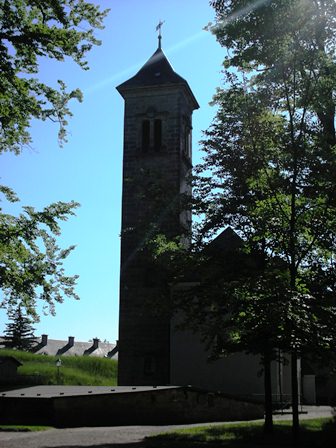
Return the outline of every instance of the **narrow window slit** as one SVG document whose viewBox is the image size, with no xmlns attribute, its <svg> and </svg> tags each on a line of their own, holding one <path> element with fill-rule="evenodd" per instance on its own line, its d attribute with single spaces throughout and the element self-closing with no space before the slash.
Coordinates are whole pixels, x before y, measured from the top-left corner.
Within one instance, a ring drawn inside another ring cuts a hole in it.
<svg viewBox="0 0 336 448">
<path fill-rule="evenodd" d="M 150 121 L 148 120 L 144 120 L 142 123 L 142 149 L 143 151 L 147 151 L 149 149 L 150 141 Z"/>
<path fill-rule="evenodd" d="M 160 119 L 156 119 L 154 122 L 154 148 L 157 152 L 158 151 L 161 149 L 162 143 L 162 120 Z"/>
</svg>

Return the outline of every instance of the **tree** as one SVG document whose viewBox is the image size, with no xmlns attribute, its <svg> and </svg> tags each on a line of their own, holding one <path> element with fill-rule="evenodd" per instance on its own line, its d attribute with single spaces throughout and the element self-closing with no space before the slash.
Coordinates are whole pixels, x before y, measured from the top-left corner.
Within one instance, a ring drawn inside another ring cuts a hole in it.
<svg viewBox="0 0 336 448">
<path fill-rule="evenodd" d="M 287 275 L 280 260 L 267 260 L 261 250 L 254 250 L 250 253 L 246 253 L 244 242 L 229 228 L 220 235 L 221 243 L 217 243 L 216 239 L 201 246 L 195 245 L 189 250 L 181 245 L 158 237 L 153 242 L 153 249 L 162 279 L 164 272 L 172 289 L 172 311 L 178 313 L 178 329 L 188 329 L 194 331 L 205 345 L 210 362 L 237 352 L 244 352 L 260 356 L 264 371 L 265 403 L 265 432 L 272 432 L 272 408 L 271 362 L 279 357 L 279 351 L 285 344 L 287 310 L 289 299 Z"/>
<path fill-rule="evenodd" d="M 40 81 L 36 76 L 41 58 L 49 58 L 61 61 L 68 57 L 72 59 L 84 69 L 88 69 L 87 63 L 84 58 L 93 45 L 99 45 L 100 41 L 94 36 L 94 30 L 102 27 L 102 21 L 109 10 L 100 11 L 98 6 L 83 0 L 1 0 L 0 61 L 0 88 L 1 94 L 0 125 L 0 152 L 9 151 L 20 152 L 24 146 L 30 143 L 29 127 L 31 119 L 49 120 L 59 123 L 59 139 L 62 143 L 66 137 L 67 116 L 71 115 L 68 105 L 70 99 L 75 98 L 81 101 L 82 95 L 79 89 L 67 92 L 65 83 L 59 79 L 57 89 Z"/>
<path fill-rule="evenodd" d="M 328 327 L 335 315 L 335 267 L 334 262 L 336 227 L 335 158 L 335 104 L 336 72 L 335 53 L 336 31 L 335 20 L 336 6 L 333 1 L 289 0 L 257 2 L 242 0 L 220 0 L 211 2 L 216 10 L 216 24 L 210 27 L 221 44 L 229 50 L 224 64 L 225 87 L 217 92 L 214 101 L 219 107 L 215 122 L 205 134 L 203 145 L 205 153 L 204 162 L 197 168 L 194 188 L 196 213 L 204 220 L 198 225 L 199 239 L 207 238 L 229 225 L 243 238 L 247 252 L 252 253 L 256 250 L 265 258 L 265 281 L 258 293 L 260 299 L 264 294 L 272 301 L 276 295 L 266 293 L 272 290 L 274 260 L 280 260 L 283 282 L 283 302 L 287 304 L 284 327 L 279 334 L 278 342 L 292 354 L 293 437 L 298 435 L 298 391 L 296 361 L 299 354 L 315 349 L 315 353 L 331 349 L 335 331 L 335 323 Z M 244 299 L 244 289 L 236 288 L 235 294 Z M 260 314 L 258 306 L 252 308 L 251 316 Z M 254 296 L 252 285 L 246 291 Z"/>
<path fill-rule="evenodd" d="M 197 243 L 188 248 L 180 241 L 169 239 L 163 235 L 157 235 L 148 243 L 156 268 L 155 278 L 160 286 L 156 291 L 157 302 L 155 308 L 161 311 L 169 306 L 171 314 L 178 313 L 177 329 L 189 329 L 196 333 L 205 346 L 210 362 L 237 352 L 244 352 L 260 356 L 264 372 L 265 406 L 265 432 L 273 432 L 272 408 L 271 364 L 273 360 L 279 361 L 279 349 L 287 349 L 289 345 L 288 336 L 290 296 L 288 275 L 281 260 L 268 258 L 262 251 L 254 248 L 252 252 L 247 253 L 245 243 L 229 228 L 219 236 L 221 242 L 217 243 L 217 238 L 204 244 Z M 171 290 L 167 301 L 167 286 Z M 312 330 L 310 326 L 305 329 L 308 334 Z"/>
<path fill-rule="evenodd" d="M 2 299 L 0 307 L 8 309 L 19 307 L 37 322 L 39 318 L 36 309 L 37 300 L 41 300 L 44 304 L 44 308 L 53 314 L 55 311 L 54 302 L 62 303 L 64 295 L 78 299 L 77 295 L 74 290 L 78 276 L 65 276 L 63 262 L 75 247 L 73 246 L 62 250 L 57 246 L 55 237 L 60 235 L 59 221 L 66 221 L 70 215 L 74 215 L 74 209 L 79 205 L 74 202 L 69 203 L 57 202 L 46 207 L 40 212 L 36 211 L 31 207 L 23 207 L 23 212 L 18 216 L 3 213 L 0 208 L 0 289 L 2 293 Z M 19 200 L 9 188 L 0 187 L 0 190 L 11 203 Z"/>
<path fill-rule="evenodd" d="M 32 326 L 32 322 L 30 318 L 23 314 L 20 306 L 16 307 L 18 308 L 12 310 L 9 314 L 9 318 L 11 322 L 6 324 L 5 334 L 4 338 L 7 347 L 14 348 L 20 350 L 29 351 L 34 344 L 35 340 L 34 333 L 34 329 Z"/>
<path fill-rule="evenodd" d="M 0 24 L 0 152 L 12 151 L 18 155 L 31 141 L 29 130 L 30 123 L 33 119 L 57 121 L 59 128 L 59 140 L 61 144 L 66 140 L 67 117 L 72 115 L 67 104 L 73 97 L 81 101 L 82 95 L 79 89 L 68 92 L 64 81 L 58 79 L 58 88 L 41 82 L 38 77 L 40 60 L 44 58 L 60 61 L 70 58 L 84 69 L 88 69 L 85 55 L 95 45 L 100 45 L 94 34 L 95 29 L 103 28 L 102 22 L 108 11 L 100 11 L 99 7 L 84 0 L 0 0 L 1 9 Z M 73 214 L 78 204 L 73 201 L 69 203 L 57 202 L 46 207 L 40 212 L 35 211 L 33 207 L 23 207 L 23 212 L 18 216 L 6 214 L 0 210 L 0 290 L 3 296 L 0 306 L 8 309 L 19 306 L 37 321 L 38 317 L 35 307 L 37 300 L 41 299 L 50 312 L 54 313 L 54 302 L 63 302 L 63 295 L 78 298 L 74 290 L 77 276 L 71 277 L 65 275 L 62 263 L 72 250 L 73 246 L 63 250 L 56 245 L 56 237 L 60 235 L 59 221 L 67 220 Z M 10 188 L 1 186 L 0 190 L 11 203 L 19 200 Z"/>
</svg>

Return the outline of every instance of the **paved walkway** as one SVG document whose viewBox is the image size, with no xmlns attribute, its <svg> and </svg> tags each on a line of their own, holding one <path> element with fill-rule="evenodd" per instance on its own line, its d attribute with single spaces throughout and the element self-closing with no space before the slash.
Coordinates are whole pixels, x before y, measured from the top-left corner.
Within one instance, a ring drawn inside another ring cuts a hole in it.
<svg viewBox="0 0 336 448">
<path fill-rule="evenodd" d="M 194 426 L 200 426 L 206 424 L 196 424 L 192 425 L 149 426 L 98 427 L 86 428 L 53 429 L 40 432 L 28 433 L 0 432 L 0 448 L 65 448 L 76 447 L 99 448 L 140 448 L 143 438 L 149 435 L 169 431 L 180 428 Z M 331 407 L 325 406 L 317 407 L 312 406 L 302 409 L 308 413 L 300 414 L 300 419 L 304 419 L 320 417 L 327 417 L 332 415 L 333 411 Z M 288 414 L 274 416 L 277 419 L 289 419 L 292 417 Z M 211 425 L 223 424 L 221 423 L 211 423 Z"/>
</svg>

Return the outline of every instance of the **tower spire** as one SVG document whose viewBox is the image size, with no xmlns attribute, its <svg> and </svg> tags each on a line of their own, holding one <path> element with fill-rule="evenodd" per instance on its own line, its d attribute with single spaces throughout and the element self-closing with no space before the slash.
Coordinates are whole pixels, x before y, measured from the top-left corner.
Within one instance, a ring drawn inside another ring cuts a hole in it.
<svg viewBox="0 0 336 448">
<path fill-rule="evenodd" d="M 161 49 L 161 38 L 162 40 L 161 30 L 162 26 L 165 22 L 165 21 L 160 20 L 157 26 L 156 27 L 156 31 L 158 31 L 158 49 Z"/>
</svg>

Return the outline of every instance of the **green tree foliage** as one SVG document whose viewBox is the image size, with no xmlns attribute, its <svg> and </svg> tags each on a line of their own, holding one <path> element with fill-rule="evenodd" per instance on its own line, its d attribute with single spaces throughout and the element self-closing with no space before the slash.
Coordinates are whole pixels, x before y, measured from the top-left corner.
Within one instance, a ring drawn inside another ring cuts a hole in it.
<svg viewBox="0 0 336 448">
<path fill-rule="evenodd" d="M 74 246 L 61 250 L 56 243 L 56 237 L 60 235 L 59 221 L 66 221 L 70 215 L 74 215 L 74 209 L 79 205 L 74 202 L 67 203 L 57 202 L 46 207 L 40 212 L 36 211 L 31 207 L 23 207 L 23 212 L 18 216 L 3 213 L 0 208 L 0 290 L 2 294 L 0 307 L 7 309 L 16 308 L 24 309 L 34 320 L 39 321 L 36 306 L 38 300 L 43 301 L 45 308 L 53 315 L 55 311 L 54 306 L 55 302 L 62 303 L 64 295 L 78 299 L 74 289 L 78 276 L 67 276 L 64 271 L 63 262 L 74 248 Z M 12 191 L 4 187 L 0 187 L 0 191 L 5 194 L 7 200 L 14 202 L 19 200 Z"/>
<path fill-rule="evenodd" d="M 5 335 L 4 337 L 6 346 L 12 348 L 19 350 L 28 351 L 35 344 L 34 329 L 32 326 L 32 320 L 28 316 L 24 315 L 20 305 L 16 309 L 12 309 L 9 314 L 9 318 L 10 322 L 6 324 Z"/>
<path fill-rule="evenodd" d="M 73 98 L 81 100 L 82 95 L 79 89 L 68 92 L 65 83 L 59 79 L 57 89 L 40 81 L 37 76 L 41 58 L 48 58 L 63 61 L 67 58 L 71 58 L 84 69 L 88 69 L 87 63 L 84 58 L 87 52 L 91 50 L 92 46 L 100 44 L 94 34 L 94 30 L 102 27 L 102 21 L 108 11 L 100 11 L 98 6 L 83 0 L 0 0 L 0 99 L 0 152 L 9 151 L 20 152 L 23 146 L 30 143 L 29 127 L 31 119 L 50 120 L 59 123 L 59 142 L 65 141 L 66 134 L 67 116 L 71 115 L 68 105 L 69 100 Z"/>
<path fill-rule="evenodd" d="M 178 328 L 192 330 L 200 337 L 208 353 L 209 362 L 237 352 L 244 352 L 260 356 L 264 372 L 266 419 L 265 429 L 272 431 L 272 405 L 271 362 L 279 357 L 279 349 L 288 347 L 288 332 L 290 324 L 287 312 L 290 294 L 288 286 L 288 279 L 281 260 L 267 260 L 262 252 L 254 248 L 247 253 L 245 243 L 229 228 L 219 238 L 224 236 L 225 241 L 218 245 L 217 239 L 205 245 L 193 247 L 191 252 L 180 246 L 173 247 L 158 245 L 156 251 L 162 271 L 167 271 L 167 265 L 171 268 L 170 281 L 173 285 L 172 306 L 178 313 Z"/>
<path fill-rule="evenodd" d="M 99 6 L 82 0 L 0 0 L 0 152 L 10 151 L 19 154 L 25 145 L 31 142 L 29 127 L 33 119 L 54 121 L 59 125 L 59 143 L 66 141 L 67 116 L 72 116 L 67 103 L 74 97 L 81 101 L 82 95 L 78 89 L 68 92 L 64 81 L 58 79 L 58 88 L 42 83 L 38 76 L 41 59 L 51 59 L 62 62 L 69 57 L 84 69 L 88 69 L 85 55 L 93 46 L 101 44 L 94 34 L 94 30 L 102 28 L 102 22 L 108 11 L 100 11 Z M 2 294 L 0 307 L 8 309 L 19 306 L 37 321 L 36 302 L 41 299 L 50 312 L 54 313 L 54 302 L 62 302 L 64 296 L 78 298 L 74 290 L 77 276 L 71 277 L 65 275 L 62 263 L 72 250 L 73 246 L 63 250 L 56 245 L 56 237 L 60 235 L 59 221 L 65 221 L 72 215 L 78 204 L 74 202 L 67 203 L 57 202 L 46 207 L 40 212 L 35 211 L 33 207 L 23 207 L 23 212 L 18 216 L 9 215 L 0 211 L 0 290 Z M 1 186 L 0 190 L 11 203 L 19 200 L 10 188 Z"/>
<path fill-rule="evenodd" d="M 224 336 L 225 345 L 233 350 L 243 346 L 254 350 L 265 337 L 271 321 L 277 323 L 272 332 L 271 345 L 281 347 L 292 353 L 293 428 L 296 434 L 298 426 L 298 396 L 296 363 L 297 355 L 310 351 L 316 355 L 332 349 L 335 341 L 335 266 L 334 262 L 336 227 L 336 161 L 335 108 L 336 70 L 335 50 L 336 36 L 336 3 L 332 0 L 272 0 L 255 2 L 246 0 L 220 0 L 211 2 L 216 10 L 216 24 L 209 26 L 221 45 L 228 50 L 224 63 L 224 88 L 218 90 L 213 102 L 218 105 L 218 113 L 212 125 L 205 134 L 203 145 L 205 153 L 204 162 L 197 167 L 194 187 L 195 211 L 201 218 L 198 228 L 199 242 L 210 237 L 229 225 L 242 237 L 247 254 L 259 254 L 263 261 L 257 280 L 251 276 L 243 277 L 236 286 L 230 281 L 230 294 L 211 294 L 208 310 L 221 304 L 221 317 L 217 323 L 217 331 Z M 223 315 L 229 320 L 223 329 Z M 226 326 L 233 326 L 228 333 Z"/>
</svg>

